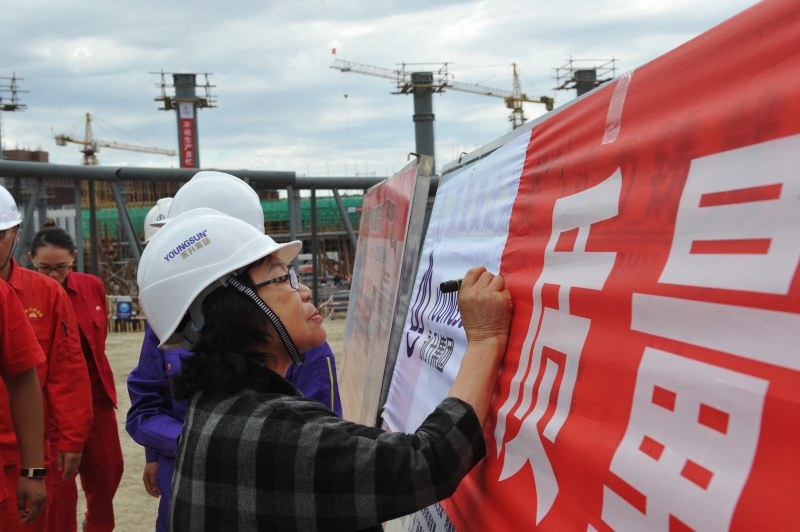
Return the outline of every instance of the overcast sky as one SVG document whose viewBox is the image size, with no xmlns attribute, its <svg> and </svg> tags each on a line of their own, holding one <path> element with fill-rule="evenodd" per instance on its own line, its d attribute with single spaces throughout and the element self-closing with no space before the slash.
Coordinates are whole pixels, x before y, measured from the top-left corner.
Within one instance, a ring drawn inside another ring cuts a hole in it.
<svg viewBox="0 0 800 532">
<path fill-rule="evenodd" d="M 518 1 L 324 0 L 195 2 L 55 0 L 28 0 L 6 4 L 0 11 L 0 76 L 20 75 L 26 112 L 2 114 L 4 149 L 40 147 L 50 153 L 51 163 L 79 164 L 79 146 L 56 147 L 51 132 L 83 137 L 83 116 L 88 111 L 102 120 L 93 129 L 96 138 L 178 149 L 175 112 L 158 111 L 155 71 L 210 73 L 219 108 L 199 111 L 200 160 L 203 167 L 285 170 L 317 176 L 376 172 L 379 176 L 399 169 L 414 146 L 413 97 L 392 94 L 392 81 L 330 69 L 334 57 L 393 69 L 400 62 L 448 62 L 456 80 L 511 90 L 511 62 L 521 68 L 523 93 L 555 97 L 556 107 L 574 98 L 574 91 L 555 91 L 554 69 L 570 58 L 618 58 L 618 75 L 656 58 L 754 4 L 753 0 L 561 0 L 548 2 Z M 508 111 L 502 99 L 450 91 L 434 97 L 437 167 L 509 131 Z M 178 158 L 105 149 L 98 153 L 100 164 L 178 167 Z M 545 112 L 541 104 L 524 104 L 528 120 Z"/>
</svg>

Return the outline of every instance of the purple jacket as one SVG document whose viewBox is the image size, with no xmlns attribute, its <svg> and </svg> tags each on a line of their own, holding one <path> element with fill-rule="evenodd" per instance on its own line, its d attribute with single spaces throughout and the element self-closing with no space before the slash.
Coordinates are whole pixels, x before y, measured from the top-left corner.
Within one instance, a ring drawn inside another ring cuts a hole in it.
<svg viewBox="0 0 800 532">
<path fill-rule="evenodd" d="M 157 478 L 159 488 L 162 493 L 156 531 L 166 531 L 171 483 L 178 443 L 185 417 L 186 401 L 173 400 L 170 391 L 173 376 L 181 369 L 181 358 L 192 354 L 182 349 L 164 351 L 158 348 L 159 340 L 148 324 L 146 330 L 138 366 L 130 372 L 127 382 L 131 405 L 126 417 L 126 429 L 133 440 L 145 447 L 146 462 L 159 462 Z M 300 366 L 291 366 L 285 377 L 297 387 L 305 397 L 317 400 L 341 417 L 342 411 L 336 375 L 335 359 L 327 342 L 306 353 L 306 363 Z"/>
</svg>

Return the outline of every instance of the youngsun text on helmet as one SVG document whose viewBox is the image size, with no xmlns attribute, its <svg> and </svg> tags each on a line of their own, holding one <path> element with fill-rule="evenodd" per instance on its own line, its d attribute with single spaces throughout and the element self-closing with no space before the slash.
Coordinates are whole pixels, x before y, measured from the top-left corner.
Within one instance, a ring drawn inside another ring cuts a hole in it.
<svg viewBox="0 0 800 532">
<path fill-rule="evenodd" d="M 208 244 L 209 246 L 211 242 L 207 235 L 208 230 L 203 230 L 185 240 L 164 256 L 164 260 L 168 262 L 177 256 L 181 256 L 182 259 L 185 259 Z"/>
</svg>

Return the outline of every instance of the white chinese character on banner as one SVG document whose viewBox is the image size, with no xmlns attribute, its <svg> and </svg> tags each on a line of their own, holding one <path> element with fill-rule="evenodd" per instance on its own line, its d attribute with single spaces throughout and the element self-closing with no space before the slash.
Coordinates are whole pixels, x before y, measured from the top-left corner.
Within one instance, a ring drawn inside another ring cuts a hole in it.
<svg viewBox="0 0 800 532">
<path fill-rule="evenodd" d="M 751 469 L 760 436 L 762 412 L 768 381 L 647 347 L 639 368 L 628 429 L 612 460 L 611 470 L 646 498 L 642 509 L 605 486 L 602 518 L 613 530 L 727 530 Z M 800 219 L 800 147 L 799 135 L 716 154 L 692 162 L 680 203 L 671 250 L 659 283 L 786 295 L 796 273 L 800 254 L 796 232 Z M 650 334 L 799 371 L 800 319 L 798 314 L 645 294 L 633 294 L 631 329 Z"/>
<path fill-rule="evenodd" d="M 517 473 L 526 463 L 530 463 L 533 471 L 537 496 L 537 524 L 548 513 L 558 492 L 558 484 L 540 438 L 537 425 L 547 410 L 555 391 L 555 413 L 541 432 L 547 439 L 554 442 L 569 413 L 581 354 L 591 320 L 570 314 L 569 296 L 572 286 L 598 290 L 602 289 L 613 267 L 616 256 L 615 252 L 586 252 L 585 248 L 592 224 L 617 216 L 622 179 L 619 168 L 610 177 L 592 188 L 557 200 L 554 208 L 552 235 L 546 248 L 543 270 L 533 289 L 534 308 L 530 324 L 522 349 L 518 368 L 511 384 L 509 396 L 499 410 L 495 435 L 498 458 L 501 454 L 509 413 L 524 421 L 516 437 L 504 445 L 506 449 L 500 480 L 507 479 Z M 542 290 L 545 284 L 558 285 L 558 309 L 542 308 Z M 575 242 L 560 250 L 559 239 L 572 236 Z M 553 390 L 559 370 L 563 373 L 558 390 Z M 539 385 L 535 404 L 532 397 L 537 380 Z"/>
<path fill-rule="evenodd" d="M 800 134 L 692 160 L 680 202 L 670 255 L 658 282 L 662 283 L 778 294 L 787 294 L 800 258 L 800 240 L 796 237 L 800 223 Z"/>
<path fill-rule="evenodd" d="M 665 531 L 674 530 L 682 524 L 684 530 L 705 531 L 728 530 L 737 503 L 752 466 L 758 441 L 763 405 L 768 386 L 768 381 L 647 347 L 639 367 L 628 429 L 612 460 L 610 470 L 647 498 L 644 513 L 608 487 L 604 487 L 602 520 L 617 532 Z"/>
</svg>

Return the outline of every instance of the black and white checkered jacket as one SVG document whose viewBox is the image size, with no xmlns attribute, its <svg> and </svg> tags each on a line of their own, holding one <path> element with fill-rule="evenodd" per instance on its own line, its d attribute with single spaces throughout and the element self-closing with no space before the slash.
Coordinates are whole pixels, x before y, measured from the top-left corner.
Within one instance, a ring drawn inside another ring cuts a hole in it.
<svg viewBox="0 0 800 532">
<path fill-rule="evenodd" d="M 170 521 L 171 531 L 340 531 L 381 530 L 380 522 L 413 513 L 451 495 L 462 478 L 485 454 L 485 443 L 478 419 L 470 405 L 452 397 L 443 401 L 414 434 L 391 433 L 345 421 L 317 402 L 303 398 L 294 386 L 272 371 L 261 390 L 243 390 L 229 397 L 198 392 L 190 401 L 180 443 L 172 490 Z"/>
</svg>

